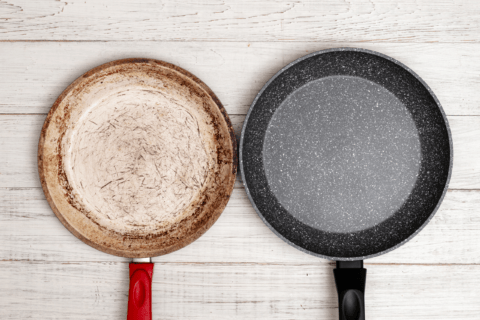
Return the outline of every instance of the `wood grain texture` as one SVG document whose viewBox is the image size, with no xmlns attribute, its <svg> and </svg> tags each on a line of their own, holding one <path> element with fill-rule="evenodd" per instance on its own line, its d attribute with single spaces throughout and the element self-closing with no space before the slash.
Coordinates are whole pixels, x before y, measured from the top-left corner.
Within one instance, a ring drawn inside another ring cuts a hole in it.
<svg viewBox="0 0 480 320">
<path fill-rule="evenodd" d="M 0 256 L 2 261 L 56 261 L 71 262 L 94 261 L 109 261 L 124 262 L 129 260 L 105 254 L 86 245 L 69 233 L 60 223 L 48 206 L 41 189 L 35 188 L 1 188 L 0 193 L 0 209 L 3 213 L 0 217 Z M 180 250 L 164 256 L 154 258 L 154 262 L 180 262 L 191 263 L 196 262 L 278 264 L 292 264 L 327 263 L 327 261 L 301 252 L 283 242 L 262 222 L 255 212 L 242 188 L 236 188 L 232 196 L 229 204 L 214 226 L 195 242 Z M 448 192 L 440 210 L 429 224 L 418 235 L 405 245 L 385 255 L 368 260 L 368 262 L 387 264 L 480 264 L 480 246 L 477 241 L 473 241 L 480 233 L 480 191 L 453 190 Z"/>
<path fill-rule="evenodd" d="M 1 2 L 0 40 L 172 40 L 181 41 L 204 40 L 229 41 L 328 41 L 336 42 L 353 41 L 396 42 L 480 42 L 479 31 L 480 6 L 476 0 L 410 0 L 398 2 L 386 0 L 325 1 L 249 0 L 244 1 L 220 0 L 181 2 L 172 0 L 162 1 L 147 0 L 133 1 L 102 0 L 93 2 L 81 0 L 61 1 L 47 1 L 10 0 Z"/>
<path fill-rule="evenodd" d="M 410 242 L 390 253 L 367 261 L 367 318 L 372 319 L 477 319 L 480 313 L 478 280 L 480 276 L 480 137 L 480 3 L 476 0 L 355 0 L 351 1 L 219 0 L 181 2 L 172 0 L 100 1 L 7 0 L 0 3 L 0 319 L 126 319 L 128 285 L 128 259 L 107 255 L 84 244 L 65 229 L 49 208 L 39 184 L 36 161 L 38 137 L 46 114 L 59 94 L 82 73 L 105 62 L 130 57 L 155 58 L 179 65 L 199 77 L 217 94 L 229 113 L 238 137 L 245 114 L 254 98 L 265 82 L 287 63 L 314 51 L 336 47 L 361 47 L 390 55 L 410 67 L 424 79 L 437 95 L 447 114 L 452 129 L 454 145 L 454 170 L 449 190 L 440 209 L 430 223 Z M 233 195 L 225 211 L 215 225 L 196 242 L 172 254 L 154 258 L 153 301 L 154 319 L 336 319 L 338 310 L 331 262 L 302 253 L 284 243 L 263 224 L 251 206 L 238 178 Z"/>
<path fill-rule="evenodd" d="M 335 291 L 331 264 L 266 265 L 250 264 L 225 265 L 212 263 L 200 264 L 158 263 L 154 267 L 152 291 L 153 319 L 336 319 L 337 315 Z M 14 291 L 0 290 L 0 304 L 9 307 L 1 311 L 2 319 L 125 319 L 127 309 L 128 279 L 128 263 L 94 263 L 90 262 L 70 263 L 0 262 L 0 282 L 7 287 L 16 287 Z M 480 277 L 480 266 L 416 266 L 367 264 L 366 311 L 368 319 L 476 319 L 478 315 L 478 297 L 480 289 L 475 281 L 465 281 L 466 274 L 475 279 Z"/>
<path fill-rule="evenodd" d="M 0 48 L 0 113 L 47 113 L 55 100 L 67 86 L 86 71 L 109 61 L 131 57 L 142 57 L 158 59 L 175 64 L 193 73 L 208 85 L 221 100 L 229 114 L 245 114 L 254 98 L 264 84 L 286 64 L 311 52 L 336 47 L 360 47 L 377 51 L 389 55 L 410 67 L 423 78 L 436 94 L 448 115 L 479 115 L 480 87 L 480 44 L 436 43 L 323 43 L 303 42 L 299 43 L 229 42 L 98 42 L 62 43 L 38 42 L 30 43 L 2 42 Z"/>
<path fill-rule="evenodd" d="M 0 187 L 40 187 L 37 170 L 37 162 L 36 153 L 39 135 L 46 115 L 0 115 L 0 171 Z M 480 143 L 477 139 L 480 135 L 480 116 L 449 116 L 448 120 L 452 131 L 454 147 L 454 165 L 452 177 L 449 188 L 454 189 L 480 189 L 480 162 L 476 159 L 480 159 Z M 245 115 L 230 115 L 234 129 L 238 138 Z"/>
</svg>

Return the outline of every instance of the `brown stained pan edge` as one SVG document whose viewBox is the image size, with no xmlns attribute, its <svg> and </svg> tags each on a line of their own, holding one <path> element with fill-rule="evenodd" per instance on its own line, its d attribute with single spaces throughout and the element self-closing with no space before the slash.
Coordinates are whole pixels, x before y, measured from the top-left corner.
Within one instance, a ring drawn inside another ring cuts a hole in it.
<svg viewBox="0 0 480 320">
<path fill-rule="evenodd" d="M 196 83 L 205 90 L 210 97 L 217 106 L 223 116 L 228 128 L 230 134 L 230 138 L 232 143 L 233 157 L 232 173 L 236 175 L 238 166 L 238 156 L 237 143 L 235 133 L 230 119 L 223 105 L 219 99 L 209 87 L 201 80 L 197 77 L 191 73 L 175 65 L 158 60 L 154 60 L 150 59 L 153 62 L 172 69 L 186 76 Z M 133 59 L 136 63 L 136 60 L 148 60 L 148 59 L 137 59 Z M 124 60 L 130 60 L 129 58 Z"/>
<path fill-rule="evenodd" d="M 38 167 L 41 184 L 47 200 L 54 213 L 63 225 L 75 236 L 85 243 L 101 251 L 118 256 L 129 257 L 135 257 L 154 256 L 166 254 L 177 250 L 191 243 L 197 239 L 209 229 L 215 222 L 223 211 L 227 204 L 234 186 L 238 163 L 238 156 L 236 139 L 233 127 L 226 111 L 218 98 L 208 86 L 198 78 L 189 72 L 179 67 L 163 61 L 153 59 L 131 58 L 109 62 L 89 70 L 69 85 L 56 100 L 49 112 L 42 128 L 38 148 Z M 196 225 L 201 224 L 201 226 L 194 228 L 195 232 L 184 238 L 180 241 L 166 247 L 150 250 L 143 250 L 138 254 L 139 250 L 132 251 L 124 250 L 120 250 L 92 241 L 84 236 L 67 222 L 56 206 L 51 196 L 45 179 L 43 161 L 43 155 L 46 132 L 52 117 L 59 105 L 64 99 L 83 79 L 91 76 L 104 69 L 123 64 L 130 64 L 133 63 L 154 63 L 177 72 L 187 77 L 202 88 L 212 100 L 220 112 L 227 126 L 229 132 L 232 152 L 232 170 L 228 180 L 223 181 L 227 183 L 221 185 L 223 196 L 213 207 L 214 212 L 207 214 L 207 221 L 200 220 Z"/>
<path fill-rule="evenodd" d="M 45 137 L 47 129 L 50 123 L 52 117 L 54 113 L 58 107 L 60 103 L 71 90 L 81 81 L 81 77 L 79 77 L 66 88 L 56 100 L 53 105 L 48 114 L 43 124 L 39 140 L 37 156 L 38 169 L 40 181 L 47 201 L 52 210 L 61 223 L 74 235 L 79 239 L 85 243 L 99 250 L 107 252 L 95 243 L 86 238 L 68 223 L 58 209 L 55 204 L 51 196 L 45 179 L 43 161 L 43 153 L 45 141 Z"/>
</svg>

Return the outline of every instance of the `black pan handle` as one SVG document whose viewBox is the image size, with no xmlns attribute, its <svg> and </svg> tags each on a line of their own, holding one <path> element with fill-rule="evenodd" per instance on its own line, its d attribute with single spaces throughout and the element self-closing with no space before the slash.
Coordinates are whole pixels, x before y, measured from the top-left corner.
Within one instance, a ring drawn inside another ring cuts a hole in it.
<svg viewBox="0 0 480 320">
<path fill-rule="evenodd" d="M 367 270 L 363 268 L 363 260 L 359 260 L 355 261 L 336 261 L 336 269 L 333 269 L 338 296 L 339 310 L 339 320 L 365 320 L 365 303 L 364 296 Z"/>
</svg>

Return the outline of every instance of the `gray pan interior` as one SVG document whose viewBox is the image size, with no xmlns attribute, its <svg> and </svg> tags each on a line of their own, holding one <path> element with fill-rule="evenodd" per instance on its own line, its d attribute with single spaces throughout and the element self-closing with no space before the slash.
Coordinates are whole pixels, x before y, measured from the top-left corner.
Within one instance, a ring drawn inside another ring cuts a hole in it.
<svg viewBox="0 0 480 320">
<path fill-rule="evenodd" d="M 317 52 L 301 58 L 282 69 L 264 86 L 252 104 L 244 124 L 240 146 L 240 168 L 249 199 L 264 222 L 279 236 L 288 243 L 311 254 L 335 260 L 352 260 L 369 258 L 393 249 L 412 238 L 433 216 L 446 191 L 452 167 L 452 145 L 447 120 L 435 95 L 417 75 L 394 59 L 369 50 L 341 48 Z"/>
</svg>

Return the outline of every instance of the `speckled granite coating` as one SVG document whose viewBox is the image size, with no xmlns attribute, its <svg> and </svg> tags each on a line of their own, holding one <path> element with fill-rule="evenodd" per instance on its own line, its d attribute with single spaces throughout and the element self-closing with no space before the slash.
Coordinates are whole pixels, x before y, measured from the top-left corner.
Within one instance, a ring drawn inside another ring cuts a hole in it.
<svg viewBox="0 0 480 320">
<path fill-rule="evenodd" d="M 288 96 L 272 117 L 266 132 L 263 153 L 264 168 L 270 188 L 282 206 L 297 219 L 313 228 L 325 231 L 342 233 L 366 230 L 388 219 L 399 209 L 408 197 L 416 181 L 421 161 L 419 136 L 412 118 L 408 111 L 396 97 L 383 87 L 362 78 L 346 76 L 333 76 L 310 82 Z"/>
<path fill-rule="evenodd" d="M 446 118 L 438 101 L 431 90 L 416 74 L 400 63 L 379 53 L 361 49 L 340 48 L 317 52 L 301 58 L 282 69 L 264 86 L 252 104 L 244 124 L 240 146 L 240 164 L 243 180 L 250 200 L 263 221 L 279 236 L 288 243 L 310 254 L 336 260 L 353 260 L 369 258 L 389 251 L 409 240 L 426 224 L 436 211 L 446 191 L 451 172 L 453 153 L 450 134 Z"/>
</svg>

